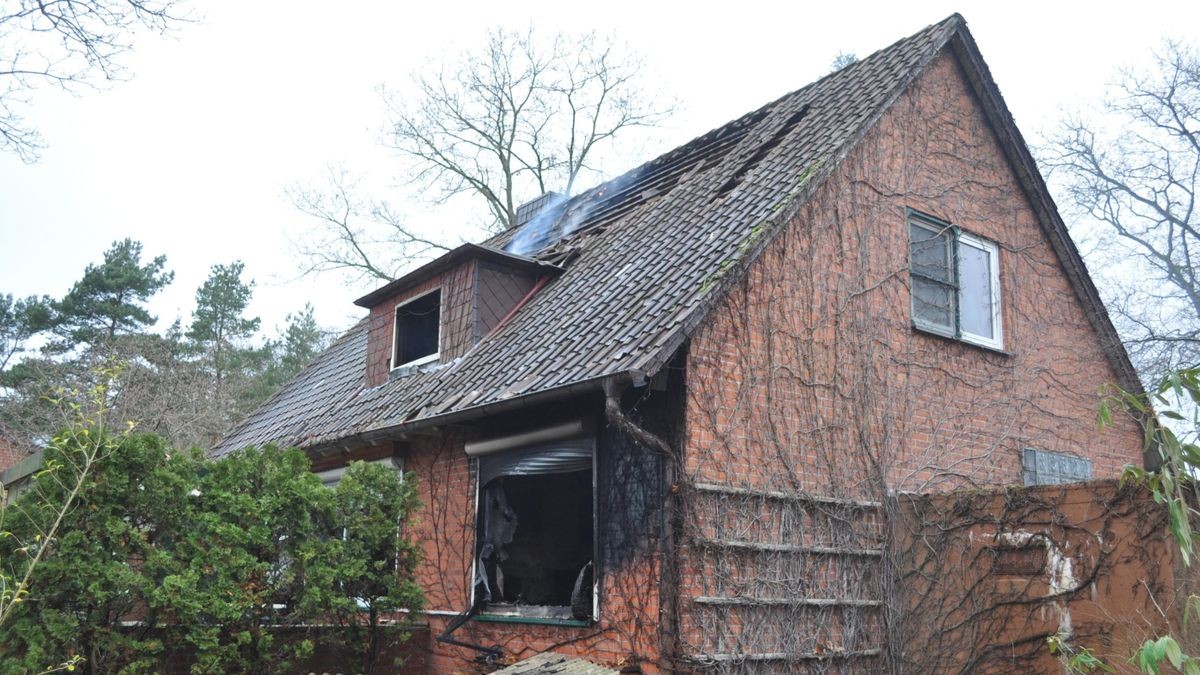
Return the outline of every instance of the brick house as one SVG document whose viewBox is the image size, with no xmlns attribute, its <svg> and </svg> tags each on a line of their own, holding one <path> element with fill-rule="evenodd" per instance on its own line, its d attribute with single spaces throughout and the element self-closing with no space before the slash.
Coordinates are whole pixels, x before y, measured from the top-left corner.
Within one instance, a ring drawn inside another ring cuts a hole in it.
<svg viewBox="0 0 1200 675">
<path fill-rule="evenodd" d="M 1100 388 L 1110 381 L 1137 389 L 1135 374 L 1039 173 L 961 16 L 955 15 L 569 200 L 547 195 L 521 209 L 519 226 L 479 245 L 465 245 L 355 301 L 369 314 L 223 440 L 212 453 L 269 442 L 300 446 L 330 480 L 351 459 L 391 461 L 418 476 L 424 507 L 408 531 L 422 542 L 430 635 L 428 666 L 436 671 L 469 670 L 477 657 L 508 662 L 551 650 L 630 670 L 826 668 L 875 671 L 888 659 L 890 499 L 900 493 L 1110 477 L 1141 458 L 1140 430 L 1124 419 L 1102 435 L 1094 428 Z"/>
</svg>

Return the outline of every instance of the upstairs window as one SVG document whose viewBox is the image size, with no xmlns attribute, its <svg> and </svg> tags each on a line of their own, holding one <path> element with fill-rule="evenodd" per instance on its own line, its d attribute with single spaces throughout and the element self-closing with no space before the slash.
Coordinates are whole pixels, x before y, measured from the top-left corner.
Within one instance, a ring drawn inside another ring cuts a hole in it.
<svg viewBox="0 0 1200 675">
<path fill-rule="evenodd" d="M 999 274 L 999 249 L 995 243 L 965 233 L 955 226 L 913 213 L 909 219 L 909 252 L 912 298 L 912 320 L 919 329 L 982 346 L 997 349 L 1003 349 L 1000 303 Z"/>
<path fill-rule="evenodd" d="M 392 360 L 393 368 L 437 360 L 439 353 L 441 293 L 438 289 L 403 303 L 396 308 Z"/>
</svg>

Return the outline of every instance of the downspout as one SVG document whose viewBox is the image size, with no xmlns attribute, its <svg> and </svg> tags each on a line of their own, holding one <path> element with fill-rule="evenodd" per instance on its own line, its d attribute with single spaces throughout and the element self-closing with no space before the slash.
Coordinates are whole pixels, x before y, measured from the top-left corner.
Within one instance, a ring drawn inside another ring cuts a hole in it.
<svg viewBox="0 0 1200 675">
<path fill-rule="evenodd" d="M 500 646 L 487 647 L 463 641 L 450 637 L 452 633 L 475 617 L 480 611 L 482 600 L 477 597 L 474 603 L 464 612 L 454 617 L 447 625 L 443 633 L 435 638 L 437 642 L 481 652 L 480 659 L 488 664 L 492 664 L 504 654 Z"/>
<path fill-rule="evenodd" d="M 620 399 L 629 382 L 612 378 L 604 381 L 602 385 L 605 396 L 605 417 L 612 425 L 652 451 L 667 458 L 664 477 L 667 488 L 664 506 L 664 528 L 660 559 L 662 567 L 659 577 L 659 605 L 665 609 L 668 622 L 659 622 L 659 658 L 658 667 L 665 672 L 675 672 L 679 645 L 679 605 L 678 598 L 681 582 L 675 557 L 680 545 L 676 535 L 683 529 L 677 527 L 676 519 L 683 511 L 678 502 L 684 498 L 677 484 L 683 457 L 665 439 L 633 422 L 621 407 Z"/>
<path fill-rule="evenodd" d="M 678 455 L 664 439 L 633 422 L 621 408 L 620 401 L 621 390 L 616 379 L 606 379 L 602 385 L 605 396 L 605 407 L 606 419 L 619 429 L 653 451 L 678 461 Z"/>
</svg>

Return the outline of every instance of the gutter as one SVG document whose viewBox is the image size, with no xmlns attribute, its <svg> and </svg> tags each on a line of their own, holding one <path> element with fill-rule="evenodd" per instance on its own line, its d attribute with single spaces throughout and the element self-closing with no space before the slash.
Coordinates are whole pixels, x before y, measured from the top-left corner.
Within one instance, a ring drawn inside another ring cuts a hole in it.
<svg viewBox="0 0 1200 675">
<path fill-rule="evenodd" d="M 470 407 L 460 410 L 378 428 L 341 438 L 335 442 L 316 443 L 304 449 L 310 452 L 320 452 L 338 449 L 355 442 L 372 444 L 436 427 L 443 427 L 477 420 L 481 418 L 527 408 L 561 400 L 584 394 L 604 394 L 607 387 L 618 386 L 643 386 L 647 381 L 647 373 L 640 370 L 629 370 L 601 376 L 525 395 Z"/>
<path fill-rule="evenodd" d="M 43 467 L 44 461 L 44 451 L 39 449 L 0 473 L 0 485 L 6 487 L 31 475 L 38 471 Z"/>
</svg>

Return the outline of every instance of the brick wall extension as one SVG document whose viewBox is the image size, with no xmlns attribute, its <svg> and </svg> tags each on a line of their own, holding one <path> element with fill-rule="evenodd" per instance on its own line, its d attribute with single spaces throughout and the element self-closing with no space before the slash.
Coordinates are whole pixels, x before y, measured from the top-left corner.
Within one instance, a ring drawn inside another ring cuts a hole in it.
<svg viewBox="0 0 1200 675">
<path fill-rule="evenodd" d="M 895 647 L 888 667 L 893 672 L 1062 673 L 1065 667 L 1047 648 L 1046 638 L 1056 634 L 1072 649 L 1087 648 L 1118 672 L 1139 672 L 1128 659 L 1144 641 L 1173 631 L 1185 641 L 1185 649 L 1196 649 L 1195 631 L 1184 630 L 1183 611 L 1189 592 L 1195 592 L 1196 569 L 1185 567 L 1167 527 L 1166 509 L 1142 489 L 1111 480 L 1060 486 L 959 491 L 929 496 L 903 495 L 897 501 L 900 531 L 891 555 L 901 591 L 893 621 Z"/>
</svg>

